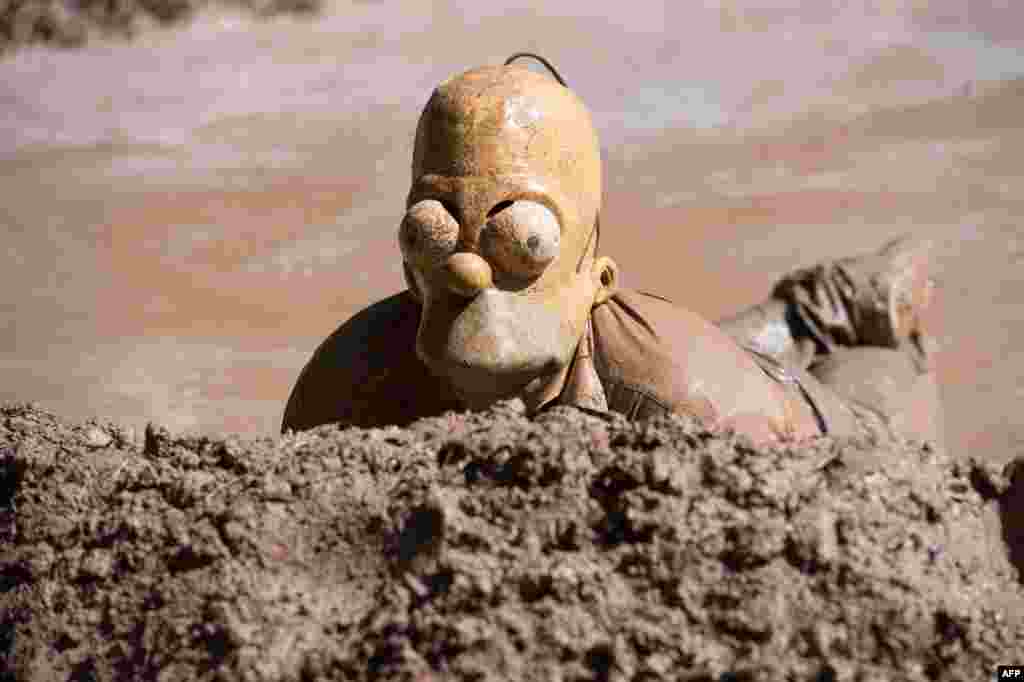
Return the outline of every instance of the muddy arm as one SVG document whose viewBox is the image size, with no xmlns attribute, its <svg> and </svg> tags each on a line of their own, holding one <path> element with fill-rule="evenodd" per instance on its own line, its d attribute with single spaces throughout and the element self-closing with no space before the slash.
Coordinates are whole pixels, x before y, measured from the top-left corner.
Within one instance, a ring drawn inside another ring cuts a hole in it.
<svg viewBox="0 0 1024 682">
<path fill-rule="evenodd" d="M 815 355 L 815 346 L 792 307 L 782 300 L 775 298 L 769 298 L 763 302 L 746 309 L 730 317 L 716 322 L 717 326 L 724 331 L 742 347 L 750 348 L 767 355 L 789 367 L 803 369 L 809 366 Z"/>
</svg>

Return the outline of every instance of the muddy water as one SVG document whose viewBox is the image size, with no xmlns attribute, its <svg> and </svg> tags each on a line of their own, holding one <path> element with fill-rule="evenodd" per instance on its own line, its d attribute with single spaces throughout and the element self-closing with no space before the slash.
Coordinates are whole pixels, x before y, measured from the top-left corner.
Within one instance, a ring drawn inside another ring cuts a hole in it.
<svg viewBox="0 0 1024 682">
<path fill-rule="evenodd" d="M 830 16 L 815 7 L 722 4 L 715 9 L 675 9 L 652 3 L 595 13 L 587 2 L 569 2 L 556 12 L 539 4 L 490 9 L 464 4 L 338 3 L 318 22 L 248 23 L 230 16 L 206 17 L 187 29 L 150 35 L 131 45 L 96 45 L 77 52 L 27 51 L 0 63 L 0 217 L 7 246 L 0 300 L 8 325 L 0 329 L 1 399 L 35 399 L 72 418 L 103 414 L 137 425 L 148 419 L 210 431 L 274 432 L 291 383 L 316 343 L 355 310 L 402 287 L 394 233 L 407 187 L 412 126 L 433 84 L 455 71 L 529 48 L 549 56 L 593 109 L 606 155 L 605 251 L 618 259 L 628 286 L 659 292 L 714 318 L 752 303 L 790 267 L 869 249 L 902 232 L 928 233 L 937 239 L 941 299 L 933 320 L 947 348 L 941 360 L 952 441 L 962 449 L 986 447 L 1007 455 L 1024 443 L 1021 409 L 1024 398 L 1024 233 L 1019 226 L 1024 194 L 1018 159 L 1024 148 L 1024 86 L 1024 41 L 1008 27 L 1024 25 L 1013 9 L 980 13 L 965 3 L 898 4 Z"/>
</svg>

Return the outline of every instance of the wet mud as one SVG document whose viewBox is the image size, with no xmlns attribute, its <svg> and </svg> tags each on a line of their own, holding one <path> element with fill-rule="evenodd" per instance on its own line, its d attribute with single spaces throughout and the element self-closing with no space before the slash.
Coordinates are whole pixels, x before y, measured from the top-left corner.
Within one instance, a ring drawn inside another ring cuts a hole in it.
<svg viewBox="0 0 1024 682">
<path fill-rule="evenodd" d="M 820 440 L 806 447 L 757 450 L 726 434 L 710 433 L 679 417 L 642 423 L 600 419 L 565 407 L 529 420 L 516 402 L 479 414 L 450 414 L 400 428 L 339 430 L 333 427 L 253 441 L 180 435 L 152 426 L 142 435 L 105 422 L 69 423 L 29 405 L 9 404 L 0 410 L 0 680 L 774 680 L 978 680 L 1006 662 L 1024 660 L 1024 459 L 999 468 L 974 457 L 960 462 L 916 444 Z"/>
<path fill-rule="evenodd" d="M 132 38 L 147 30 L 184 23 L 193 18 L 197 12 L 212 6 L 267 17 L 285 14 L 298 15 L 314 15 L 322 10 L 322 0 L 229 0 L 210 2 L 206 0 L 55 0 L 10 0 L 0 5 L 0 55 L 21 47 L 40 44 L 65 48 L 80 47 L 97 38 Z"/>
</svg>

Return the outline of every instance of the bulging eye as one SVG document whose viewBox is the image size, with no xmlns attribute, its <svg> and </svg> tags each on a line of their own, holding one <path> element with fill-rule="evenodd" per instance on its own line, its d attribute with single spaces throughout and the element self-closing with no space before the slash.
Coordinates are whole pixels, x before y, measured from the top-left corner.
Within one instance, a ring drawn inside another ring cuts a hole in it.
<svg viewBox="0 0 1024 682">
<path fill-rule="evenodd" d="M 436 200 L 423 200 L 413 205 L 407 212 L 399 228 L 399 239 L 401 251 L 405 260 L 410 263 L 440 265 L 454 252 L 459 236 L 459 227 L 456 221 L 442 204 Z"/>
<path fill-rule="evenodd" d="M 541 274 L 558 255 L 561 231 L 559 223 L 553 212 L 543 205 L 533 201 L 521 200 L 509 204 L 490 216 L 481 234 L 480 246 L 483 255 L 506 273 L 526 277 L 535 277 Z"/>
</svg>

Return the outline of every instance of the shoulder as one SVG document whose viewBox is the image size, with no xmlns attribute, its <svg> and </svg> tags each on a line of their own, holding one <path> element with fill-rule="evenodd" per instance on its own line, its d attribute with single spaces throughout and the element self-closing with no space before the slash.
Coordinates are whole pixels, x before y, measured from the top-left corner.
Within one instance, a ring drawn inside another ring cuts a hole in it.
<svg viewBox="0 0 1024 682">
<path fill-rule="evenodd" d="M 660 406 L 662 410 L 690 414 L 709 424 L 725 422 L 739 414 L 752 411 L 773 419 L 779 417 L 777 388 L 746 352 L 721 330 L 700 316 L 657 296 L 623 290 L 593 312 L 595 363 L 599 375 L 609 389 L 609 403 L 626 404 L 625 412 L 643 416 L 644 410 L 635 406 L 644 404 Z"/>
<path fill-rule="evenodd" d="M 595 341 L 604 347 L 609 365 L 624 371 L 640 372 L 648 371 L 650 363 L 667 363 L 683 370 L 699 369 L 692 364 L 699 363 L 703 374 L 709 374 L 723 366 L 755 367 L 752 359 L 731 337 L 698 314 L 655 295 L 627 290 L 617 293 L 609 302 L 594 309 Z"/>
<path fill-rule="evenodd" d="M 368 306 L 345 322 L 320 344 L 300 374 L 285 408 L 282 430 L 304 430 L 321 424 L 338 422 L 358 426 L 373 426 L 404 423 L 449 408 L 451 399 L 441 382 L 432 376 L 415 354 L 416 335 L 420 317 L 420 306 L 406 291 Z"/>
</svg>

